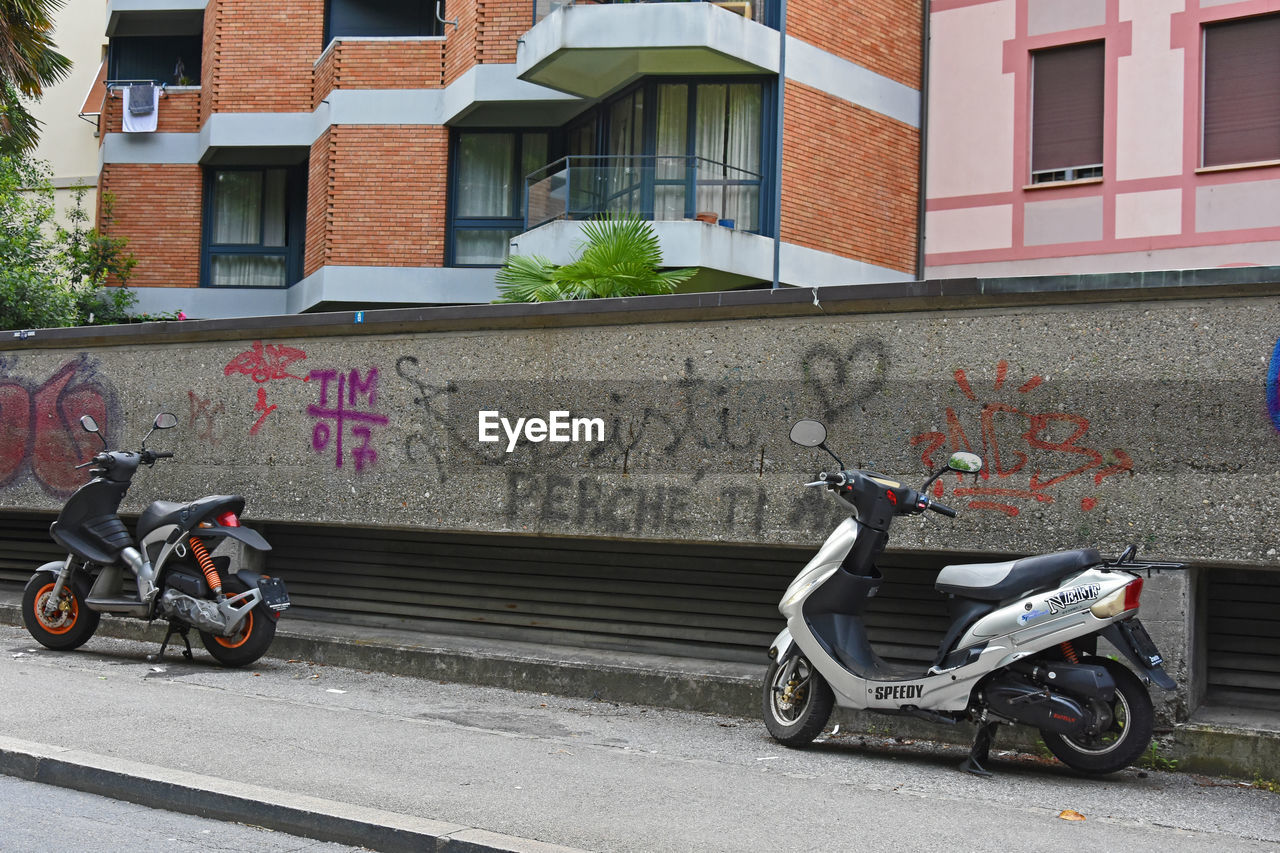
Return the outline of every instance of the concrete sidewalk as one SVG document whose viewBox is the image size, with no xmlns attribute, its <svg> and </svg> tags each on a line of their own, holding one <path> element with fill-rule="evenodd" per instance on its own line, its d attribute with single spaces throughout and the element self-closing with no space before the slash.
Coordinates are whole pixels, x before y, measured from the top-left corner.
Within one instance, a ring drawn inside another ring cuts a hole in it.
<svg viewBox="0 0 1280 853">
<path fill-rule="evenodd" d="M 319 789 L 291 786 L 287 773 L 274 784 L 254 776 L 254 784 L 230 783 L 224 777 L 194 774 L 191 768 L 210 769 L 202 762 L 154 765 L 133 757 L 163 754 L 174 741 L 195 734 L 180 713 L 153 732 L 131 730 L 127 720 L 113 719 L 112 751 L 101 749 L 92 735 L 79 743 L 50 744 L 48 727 L 11 725 L 0 729 L 14 736 L 0 741 L 0 772 L 131 800 L 145 805 L 251 823 L 323 840 L 366 845 L 380 850 L 509 851 L 536 853 L 573 849 L 560 844 L 567 838 L 600 838 L 585 830 L 546 842 L 527 839 L 519 832 L 496 832 L 487 812 L 457 811 L 473 821 L 437 820 L 438 813 L 415 814 L 404 808 L 382 809 L 377 798 L 351 798 L 341 782 L 345 766 L 362 758 L 352 744 L 333 761 L 319 764 Z M 272 685 L 285 672 L 306 666 L 330 679 L 326 666 L 412 677 L 433 683 L 485 685 L 538 694 L 594 700 L 594 707 L 619 702 L 757 720 L 762 666 L 452 637 L 284 618 L 270 657 L 254 668 L 264 675 L 253 687 Z M 1226 767 L 1248 778 L 1273 776 L 1280 765 L 1280 732 L 1246 728 L 1256 718 L 1244 715 L 1214 723 L 1183 726 L 1160 748 L 1161 759 L 1179 759 L 1181 769 Z M 159 644 L 161 629 L 137 621 L 104 618 L 97 636 L 80 652 L 62 654 L 43 651 L 18 627 L 4 633 L 26 646 L 12 653 L 20 664 L 27 655 L 75 669 L 96 668 L 108 682 L 120 666 L 152 678 L 143 656 L 154 646 L 109 641 L 109 637 Z M 175 683 L 216 685 L 255 678 L 255 672 L 217 668 L 197 642 L 195 663 L 186 662 L 177 650 L 169 650 L 153 678 L 164 679 L 179 670 Z M 842 714 L 843 728 L 893 735 L 962 742 L 972 735 L 968 727 L 947 728 L 910 720 Z M 241 718 L 262 704 L 250 702 L 208 716 L 212 729 Z M 294 740 L 288 719 L 275 719 L 259 746 Z M 12 595 L 0 596 L 0 623 L 21 626 L 19 603 Z M 1003 730 L 999 746 L 1030 748 L 1035 736 L 1025 729 L 1020 739 Z M 391 718 L 431 717 L 434 712 L 392 709 Z M 405 758 L 430 764 L 431 755 L 409 749 Z M 11 700 L 29 687 L 20 679 L 6 697 Z M 411 726 L 387 738 L 416 737 L 418 728 Z M 42 713 L 38 689 L 30 698 L 36 718 Z M 197 703 L 186 717 L 205 720 L 205 711 Z M 588 849 L 624 849 L 608 837 L 608 843 Z M 514 826 L 536 827 L 543 839 L 543 824 L 536 820 Z M 290 748 L 281 750 L 282 762 L 296 759 Z M 322 739 L 306 751 L 328 750 Z M 473 715 L 458 710 L 449 720 Z M 92 679 L 83 688 L 96 696 Z M 164 748 L 148 744 L 152 735 Z M 134 702 L 132 692 L 119 701 Z M 274 696 L 267 701 L 295 701 Z"/>
</svg>

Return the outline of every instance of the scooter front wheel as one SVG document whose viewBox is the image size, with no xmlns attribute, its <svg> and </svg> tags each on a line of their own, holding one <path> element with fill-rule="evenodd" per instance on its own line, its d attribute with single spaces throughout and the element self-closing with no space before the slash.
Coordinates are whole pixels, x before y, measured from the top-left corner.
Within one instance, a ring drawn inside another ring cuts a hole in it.
<svg viewBox="0 0 1280 853">
<path fill-rule="evenodd" d="M 1110 717 L 1108 725 L 1095 737 L 1090 738 L 1069 736 L 1041 730 L 1041 736 L 1049 750 L 1066 765 L 1082 773 L 1101 775 L 1116 772 L 1130 765 L 1141 756 L 1151 742 L 1154 722 L 1153 704 L 1145 686 L 1127 667 L 1108 658 L 1086 658 L 1085 663 L 1102 665 L 1114 679 L 1116 686 L 1115 696 L 1106 711 Z"/>
<path fill-rule="evenodd" d="M 763 714 L 766 727 L 773 738 L 784 746 L 798 747 L 810 743 L 822 730 L 828 721 L 834 705 L 834 695 L 829 685 L 806 658 L 796 654 L 781 663 L 775 661 L 770 664 L 764 680 L 763 699 Z"/>
<path fill-rule="evenodd" d="M 35 640 L 46 647 L 55 650 L 71 650 L 83 645 L 95 632 L 100 620 L 100 614 L 90 609 L 85 602 L 89 585 L 77 573 L 63 587 L 56 602 L 52 598 L 58 575 L 47 572 L 36 572 L 25 586 L 22 603 L 22 613 L 25 626 Z"/>
</svg>

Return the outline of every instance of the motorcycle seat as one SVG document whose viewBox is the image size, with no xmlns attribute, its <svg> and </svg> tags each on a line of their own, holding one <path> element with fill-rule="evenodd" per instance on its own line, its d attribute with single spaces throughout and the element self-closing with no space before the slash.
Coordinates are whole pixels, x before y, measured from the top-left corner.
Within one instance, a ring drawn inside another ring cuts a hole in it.
<svg viewBox="0 0 1280 853">
<path fill-rule="evenodd" d="M 243 497 L 232 495 L 214 495 L 200 498 L 188 503 L 159 500 L 152 502 L 143 512 L 138 520 L 136 530 L 138 539 L 142 539 L 155 530 L 163 526 L 172 524 L 184 529 L 188 529 L 198 522 L 212 515 L 227 511 L 233 512 L 238 515 L 243 512 L 245 502 Z"/>
<path fill-rule="evenodd" d="M 995 563 L 949 565 L 942 569 L 934 584 L 938 591 L 968 598 L 989 601 L 999 601 L 1039 588 L 1051 585 L 1065 575 L 1103 562 L 1100 554 L 1095 548 L 1066 551 Z"/>
</svg>

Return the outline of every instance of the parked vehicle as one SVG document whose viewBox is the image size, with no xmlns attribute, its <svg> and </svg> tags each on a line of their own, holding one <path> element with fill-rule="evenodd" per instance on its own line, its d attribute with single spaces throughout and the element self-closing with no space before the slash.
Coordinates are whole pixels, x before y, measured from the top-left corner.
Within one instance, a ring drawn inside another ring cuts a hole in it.
<svg viewBox="0 0 1280 853">
<path fill-rule="evenodd" d="M 788 587 L 779 606 L 788 624 L 772 643 L 763 692 L 764 719 L 771 736 L 788 747 L 807 744 L 824 729 L 834 705 L 916 717 L 949 725 L 971 719 L 978 727 L 973 746 L 962 768 L 981 776 L 997 726 L 1017 722 L 1038 728 L 1046 745 L 1063 763 L 1085 774 L 1109 774 L 1130 765 L 1148 748 L 1153 732 L 1153 707 L 1146 682 L 1168 690 L 1177 686 L 1162 668 L 1162 657 L 1137 617 L 1144 580 L 1137 571 L 1181 567 L 1170 563 L 1135 562 L 1136 546 L 1129 546 L 1117 560 L 1104 561 L 1095 549 L 1073 550 L 994 563 L 948 565 L 938 574 L 934 588 L 949 597 L 951 624 L 928 668 L 891 664 L 878 657 L 868 639 L 863 612 L 883 580 L 874 560 L 885 548 L 891 523 L 898 517 L 931 511 L 954 518 L 958 513 L 928 496 L 929 485 L 947 471 L 978 473 L 983 461 L 972 453 L 956 453 L 917 490 L 872 471 L 848 470 L 825 444 L 826 428 L 817 421 L 801 420 L 790 431 L 795 444 L 826 450 L 842 468 L 805 485 L 823 487 L 851 512 Z M 1098 653 L 1098 638 L 1104 638 L 1134 666 L 1134 670 Z"/>
<path fill-rule="evenodd" d="M 229 556 L 210 556 L 217 539 L 230 537 L 263 552 L 271 547 L 259 533 L 238 523 L 246 501 L 235 495 L 213 495 L 187 503 L 156 500 L 137 519 L 137 546 L 117 512 L 138 468 L 175 455 L 144 447 L 152 432 L 176 426 L 174 414 L 158 414 L 139 451 L 110 451 L 92 416 L 81 417 L 82 427 L 102 439 L 104 450 L 77 468 L 90 467 L 92 478 L 69 498 L 50 530 L 53 540 L 70 552 L 64 561 L 42 564 L 25 586 L 22 609 L 25 627 L 38 642 L 51 649 L 68 650 L 81 646 L 95 633 L 102 613 L 148 620 L 166 618 L 170 626 L 158 653 L 148 658 L 157 661 L 175 633 L 183 639 L 187 659 L 192 657 L 188 629 L 196 628 L 209 654 L 226 666 L 244 666 L 261 658 L 272 642 L 280 612 L 290 605 L 283 581 L 243 569 L 231 573 Z"/>
</svg>

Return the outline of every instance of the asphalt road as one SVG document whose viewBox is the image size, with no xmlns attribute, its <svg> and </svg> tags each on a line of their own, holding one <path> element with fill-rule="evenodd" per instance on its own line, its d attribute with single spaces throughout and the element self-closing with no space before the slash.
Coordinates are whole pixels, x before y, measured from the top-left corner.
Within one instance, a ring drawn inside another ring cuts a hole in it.
<svg viewBox="0 0 1280 853">
<path fill-rule="evenodd" d="M 152 646 L 97 637 L 76 653 L 53 653 L 36 646 L 21 629 L 0 626 L 0 732 L 11 738 L 69 748 L 593 851 L 712 851 L 892 849 L 900 853 L 943 849 L 1045 851 L 1071 850 L 1248 851 L 1280 849 L 1280 796 L 1234 783 L 1183 774 L 1129 770 L 1104 780 L 1084 779 L 1043 758 L 997 754 L 995 779 L 978 779 L 956 771 L 965 749 L 875 736 L 826 735 L 810 750 L 788 750 L 771 742 L 759 720 L 704 715 L 435 682 L 289 661 L 264 661 L 250 670 L 221 670 L 205 654 L 190 663 L 173 656 L 158 666 L 142 659 Z M 1064 809 L 1081 813 L 1085 821 L 1061 820 Z"/>
<path fill-rule="evenodd" d="M 201 853 L 205 851 L 253 851 L 257 853 L 342 853 L 361 849 L 307 839 L 265 829 L 154 809 L 91 794 L 0 776 L 0 850 L 28 853 L 64 853 L 70 849 L 82 853 L 113 853 L 124 850 L 157 853 Z"/>
</svg>

